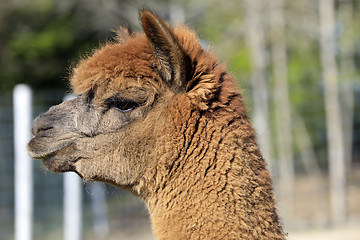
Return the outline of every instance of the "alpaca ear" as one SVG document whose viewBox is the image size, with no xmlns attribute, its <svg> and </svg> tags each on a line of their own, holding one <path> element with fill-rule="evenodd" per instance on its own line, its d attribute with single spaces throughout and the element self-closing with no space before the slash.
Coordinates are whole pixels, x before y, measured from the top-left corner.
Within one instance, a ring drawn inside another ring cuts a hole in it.
<svg viewBox="0 0 360 240">
<path fill-rule="evenodd" d="M 175 93 L 186 91 L 186 82 L 189 70 L 189 58 L 180 45 L 178 41 L 169 28 L 161 19 L 150 11 L 145 10 L 140 12 L 141 23 L 151 48 L 155 55 L 160 67 L 160 72 L 161 76 Z"/>
</svg>

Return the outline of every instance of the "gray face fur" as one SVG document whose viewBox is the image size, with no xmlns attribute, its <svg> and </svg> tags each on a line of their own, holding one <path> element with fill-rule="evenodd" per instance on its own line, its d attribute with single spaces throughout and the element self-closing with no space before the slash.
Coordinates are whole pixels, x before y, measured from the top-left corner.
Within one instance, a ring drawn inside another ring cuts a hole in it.
<svg viewBox="0 0 360 240">
<path fill-rule="evenodd" d="M 133 187 L 138 184 L 139 178 L 144 172 L 148 165 L 148 161 L 153 153 L 156 135 L 154 133 L 161 114 L 158 106 L 162 105 L 160 99 L 154 103 L 154 97 L 146 93 L 142 88 L 128 88 L 132 91 L 119 91 L 112 96 L 102 100 L 93 100 L 92 92 L 52 107 L 45 113 L 36 118 L 33 125 L 33 137 L 28 146 L 31 157 L 42 160 L 49 169 L 56 172 L 74 171 L 87 180 L 99 180 L 115 184 L 124 187 Z M 121 100 L 123 96 L 126 96 L 127 101 Z M 152 111 L 148 113 L 151 106 Z"/>
</svg>

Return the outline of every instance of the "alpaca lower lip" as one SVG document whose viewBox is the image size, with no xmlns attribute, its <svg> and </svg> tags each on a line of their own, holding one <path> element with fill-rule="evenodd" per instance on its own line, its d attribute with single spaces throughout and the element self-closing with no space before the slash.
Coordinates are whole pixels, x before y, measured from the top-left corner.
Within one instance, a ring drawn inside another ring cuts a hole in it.
<svg viewBox="0 0 360 240">
<path fill-rule="evenodd" d="M 36 136 L 32 138 L 28 145 L 29 154 L 31 158 L 38 159 L 46 160 L 48 158 L 54 155 L 59 151 L 64 148 L 72 144 L 73 142 L 68 140 L 62 141 L 57 141 L 54 139 L 46 137 L 42 137 Z"/>
</svg>

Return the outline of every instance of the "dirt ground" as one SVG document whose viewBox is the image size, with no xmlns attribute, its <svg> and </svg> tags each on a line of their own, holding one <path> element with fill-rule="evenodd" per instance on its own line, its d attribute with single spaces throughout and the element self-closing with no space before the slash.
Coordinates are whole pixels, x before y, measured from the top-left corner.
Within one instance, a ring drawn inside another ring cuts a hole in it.
<svg viewBox="0 0 360 240">
<path fill-rule="evenodd" d="M 293 203 L 293 212 L 288 217 L 284 212 L 287 210 L 280 207 L 279 211 L 283 218 L 285 229 L 288 233 L 288 240 L 341 240 L 360 240 L 360 167 L 354 167 L 347 177 L 347 194 L 346 198 L 347 210 L 346 216 L 347 218 L 346 222 L 340 225 L 335 225 L 331 223 L 331 214 L 329 196 L 329 185 L 327 175 L 323 174 L 316 176 L 297 176 L 295 184 L 295 189 Z M 280 201 L 277 206 L 288 206 Z"/>
<path fill-rule="evenodd" d="M 354 223 L 348 224 L 334 228 L 330 228 L 326 229 L 327 228 L 319 229 L 313 229 L 300 232 L 289 233 L 288 240 L 359 240 L 360 238 L 360 222 L 356 222 L 358 223 Z"/>
</svg>

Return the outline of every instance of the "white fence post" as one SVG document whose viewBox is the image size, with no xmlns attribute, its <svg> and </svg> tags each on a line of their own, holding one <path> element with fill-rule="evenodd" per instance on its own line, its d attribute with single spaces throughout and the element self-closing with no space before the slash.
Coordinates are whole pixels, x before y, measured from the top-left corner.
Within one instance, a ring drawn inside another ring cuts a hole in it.
<svg viewBox="0 0 360 240">
<path fill-rule="evenodd" d="M 64 173 L 64 240 L 82 240 L 82 200 L 81 181 L 80 177 L 76 174 L 72 172 Z M 72 94 L 68 94 L 70 95 L 65 96 L 64 101 L 68 101 L 76 97 Z"/>
<path fill-rule="evenodd" d="M 15 179 L 15 240 L 32 240 L 32 224 L 33 202 L 33 185 L 32 160 L 28 155 L 26 148 L 27 144 L 31 137 L 32 102 L 32 92 L 29 86 L 22 84 L 18 84 L 13 91 L 13 105 L 14 127 L 14 142 L 15 158 L 14 163 Z"/>
<path fill-rule="evenodd" d="M 82 240 L 82 203 L 81 184 L 81 180 L 79 176 L 72 172 L 68 172 L 64 174 L 64 240 Z"/>
<path fill-rule="evenodd" d="M 90 185 L 91 196 L 92 200 L 92 209 L 94 217 L 93 218 L 93 227 L 95 235 L 100 239 L 107 239 L 107 238 L 109 231 L 109 224 L 107 218 L 107 211 L 106 196 L 106 192 L 105 194 L 106 189 L 103 183 L 96 182 L 92 182 Z"/>
</svg>

